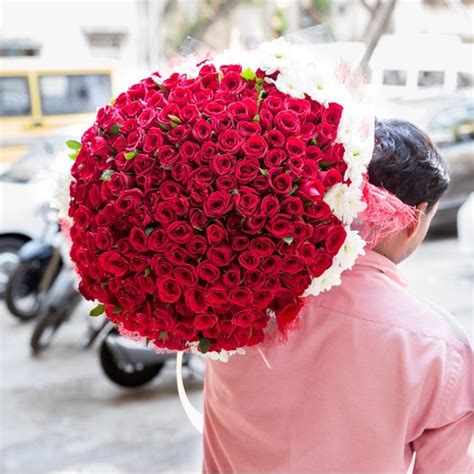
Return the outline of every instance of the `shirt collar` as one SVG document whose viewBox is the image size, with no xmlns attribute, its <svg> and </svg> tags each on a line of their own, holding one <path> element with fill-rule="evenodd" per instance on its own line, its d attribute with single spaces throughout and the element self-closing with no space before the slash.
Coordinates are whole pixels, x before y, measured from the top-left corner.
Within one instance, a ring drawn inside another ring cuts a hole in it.
<svg viewBox="0 0 474 474">
<path fill-rule="evenodd" d="M 399 272 L 395 263 L 390 260 L 386 257 L 372 250 L 366 250 L 366 253 L 358 258 L 356 262 L 356 266 L 361 266 L 370 267 L 384 274 L 394 281 L 406 287 L 406 282 Z"/>
</svg>

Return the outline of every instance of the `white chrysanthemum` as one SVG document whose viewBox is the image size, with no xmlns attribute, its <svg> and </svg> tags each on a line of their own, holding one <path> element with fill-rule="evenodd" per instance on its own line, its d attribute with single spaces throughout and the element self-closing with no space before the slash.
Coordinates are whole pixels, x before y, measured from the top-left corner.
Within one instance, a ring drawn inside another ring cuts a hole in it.
<svg viewBox="0 0 474 474">
<path fill-rule="evenodd" d="M 346 228 L 347 236 L 344 243 L 339 250 L 338 254 L 335 256 L 334 261 L 340 268 L 343 271 L 351 268 L 354 264 L 359 255 L 364 255 L 365 253 L 364 248 L 366 244 L 364 240 L 360 237 L 357 231 L 352 230 L 347 226 Z"/>
<path fill-rule="evenodd" d="M 296 71 L 290 69 L 286 69 L 280 73 L 276 79 L 275 84 L 278 90 L 289 95 L 293 97 L 300 98 L 304 98 L 305 93 L 304 88 L 303 82 L 299 76 Z"/>
<path fill-rule="evenodd" d="M 258 47 L 259 59 L 259 64 L 260 68 L 270 75 L 277 71 L 280 71 L 288 67 L 291 62 L 291 53 L 292 55 L 291 47 L 285 39 L 281 37 L 273 41 L 263 43 Z"/>
<path fill-rule="evenodd" d="M 214 351 L 203 353 L 198 350 L 198 342 L 189 344 L 192 353 L 204 359 L 217 360 L 224 362 L 228 362 L 231 357 L 236 354 L 243 355 L 247 352 L 242 348 L 238 348 L 235 350 L 228 351 L 223 349 L 218 352 Z"/>
<path fill-rule="evenodd" d="M 304 88 L 307 94 L 314 100 L 326 106 L 329 102 L 333 101 L 331 91 L 334 86 L 334 80 L 326 69 L 319 67 L 320 68 L 311 67 L 305 73 Z"/>
<path fill-rule="evenodd" d="M 341 270 L 338 266 L 334 265 L 328 269 L 320 276 L 313 279 L 310 285 L 306 290 L 303 296 L 310 296 L 308 295 L 316 296 L 322 292 L 329 290 L 333 287 L 341 284 Z"/>
<path fill-rule="evenodd" d="M 53 193 L 51 201 L 51 206 L 58 210 L 58 218 L 61 219 L 67 217 L 70 199 L 70 186 L 72 179 L 70 168 L 67 157 L 64 157 L 62 161 L 67 164 L 60 168 L 55 170 L 51 177 L 51 182 L 53 189 Z"/>
<path fill-rule="evenodd" d="M 349 187 L 347 184 L 336 184 L 327 191 L 323 199 L 330 207 L 335 216 L 339 218 L 344 224 L 350 224 L 359 213 L 365 209 L 366 205 L 362 198 L 362 192 L 358 187 L 354 186 Z"/>
</svg>

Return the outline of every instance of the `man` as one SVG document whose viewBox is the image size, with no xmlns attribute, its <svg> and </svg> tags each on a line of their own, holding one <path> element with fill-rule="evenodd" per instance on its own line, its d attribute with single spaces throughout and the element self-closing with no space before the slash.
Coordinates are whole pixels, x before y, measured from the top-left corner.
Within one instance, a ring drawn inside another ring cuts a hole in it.
<svg viewBox="0 0 474 474">
<path fill-rule="evenodd" d="M 353 269 L 343 273 L 342 285 L 318 296 L 309 298 L 301 316 L 300 330 L 290 334 L 288 344 L 273 348 L 266 353 L 270 370 L 257 352 L 234 357 L 227 363 L 208 361 L 205 383 L 204 472 L 209 473 L 405 473 L 416 451 L 415 473 L 438 473 L 471 472 L 472 466 L 468 451 L 473 425 L 472 374 L 472 350 L 466 337 L 453 319 L 419 299 L 408 290 L 395 266 L 407 257 L 423 242 L 439 200 L 447 189 L 449 180 L 445 164 L 429 138 L 410 123 L 392 120 L 376 122 L 374 156 L 369 167 L 369 178 L 372 184 L 388 189 L 404 202 L 418 209 L 416 221 L 398 233 L 388 237 L 359 259 Z"/>
</svg>

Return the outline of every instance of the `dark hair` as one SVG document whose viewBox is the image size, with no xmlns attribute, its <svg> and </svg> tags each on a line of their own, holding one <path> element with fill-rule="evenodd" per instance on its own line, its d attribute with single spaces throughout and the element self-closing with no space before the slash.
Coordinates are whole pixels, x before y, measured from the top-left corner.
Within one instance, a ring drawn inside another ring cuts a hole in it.
<svg viewBox="0 0 474 474">
<path fill-rule="evenodd" d="M 409 122 L 401 120 L 375 120 L 375 144 L 372 158 L 368 166 L 369 182 L 377 186 L 382 187 L 394 194 L 404 203 L 414 206 L 422 202 L 427 202 L 429 210 L 435 205 L 446 191 L 450 180 L 447 165 L 428 135 Z"/>
</svg>

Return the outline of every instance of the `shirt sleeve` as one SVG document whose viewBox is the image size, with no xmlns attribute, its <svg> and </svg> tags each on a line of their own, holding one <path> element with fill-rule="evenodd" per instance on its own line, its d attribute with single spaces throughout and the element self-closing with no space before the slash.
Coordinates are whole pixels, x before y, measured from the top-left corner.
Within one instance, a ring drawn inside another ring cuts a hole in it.
<svg viewBox="0 0 474 474">
<path fill-rule="evenodd" d="M 469 474 L 473 472 L 474 443 L 472 443 L 474 422 L 473 391 L 473 361 L 472 350 L 468 345 L 461 350 L 451 349 L 450 354 L 450 368 L 447 372 L 448 376 L 445 382 L 444 394 L 437 411 L 436 421 L 433 427 L 427 427 L 418 438 L 412 442 L 412 447 L 417 452 L 414 473 L 419 474 L 424 473 Z"/>
</svg>

